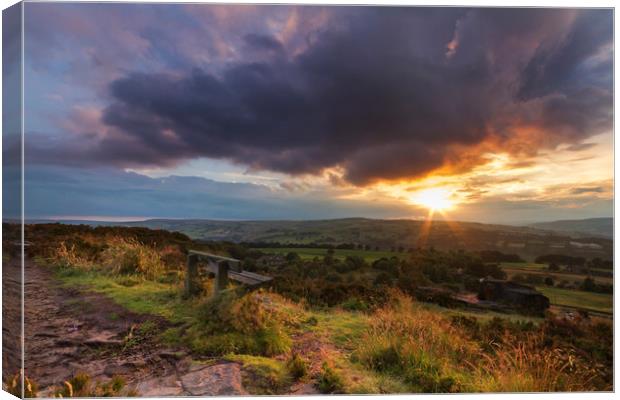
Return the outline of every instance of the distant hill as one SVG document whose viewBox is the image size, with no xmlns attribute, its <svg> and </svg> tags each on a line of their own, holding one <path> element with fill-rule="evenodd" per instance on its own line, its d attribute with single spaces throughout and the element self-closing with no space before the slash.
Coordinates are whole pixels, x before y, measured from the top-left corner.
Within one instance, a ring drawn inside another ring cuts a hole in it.
<svg viewBox="0 0 620 400">
<path fill-rule="evenodd" d="M 535 228 L 559 232 L 580 237 L 589 236 L 604 237 L 609 239 L 613 238 L 613 218 L 589 218 L 591 219 L 571 220 L 560 220 L 556 221 L 531 224 L 530 226 Z"/>
<path fill-rule="evenodd" d="M 383 220 L 360 218 L 347 218 L 330 220 L 228 221 L 189 219 L 184 220 L 172 219 L 156 219 L 132 222 L 62 221 L 63 223 L 97 225 L 136 226 L 182 232 L 192 238 L 207 241 L 222 241 L 262 243 L 285 245 L 289 244 L 310 245 L 335 245 L 347 243 L 367 245 L 374 249 L 389 250 L 401 247 L 405 249 L 421 247 L 433 247 L 439 250 L 495 250 L 510 254 L 517 254 L 529 260 L 544 254 L 562 254 L 589 258 L 596 257 L 611 259 L 613 242 L 606 238 L 598 237 L 583 239 L 567 234 L 525 226 L 496 225 L 467 222 L 445 221 L 434 221 L 430 223 L 418 220 Z"/>
</svg>

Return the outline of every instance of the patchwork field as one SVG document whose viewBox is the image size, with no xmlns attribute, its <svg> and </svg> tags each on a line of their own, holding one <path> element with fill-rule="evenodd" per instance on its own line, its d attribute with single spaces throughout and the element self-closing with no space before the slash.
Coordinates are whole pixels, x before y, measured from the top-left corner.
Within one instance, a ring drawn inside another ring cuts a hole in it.
<svg viewBox="0 0 620 400">
<path fill-rule="evenodd" d="M 399 257 L 403 258 L 407 256 L 407 253 L 386 251 L 360 250 L 340 249 L 334 249 L 333 257 L 340 259 L 344 259 L 347 257 L 360 257 L 368 262 L 372 262 L 378 259 L 383 258 Z M 285 255 L 291 252 L 298 254 L 303 259 L 312 259 L 316 257 L 323 257 L 327 255 L 327 248 L 257 248 L 257 250 L 270 254 L 278 254 Z"/>
<path fill-rule="evenodd" d="M 509 277 L 519 274 L 531 274 L 543 277 L 551 276 L 556 282 L 565 281 L 572 283 L 576 282 L 581 283 L 588 275 L 566 272 L 562 272 L 548 271 L 546 264 L 526 263 L 501 263 L 502 267 Z M 613 277 L 599 276 L 592 276 L 592 278 L 596 283 L 613 284 Z M 601 270 L 601 272 L 609 273 L 609 270 Z"/>
<path fill-rule="evenodd" d="M 537 289 L 550 299 L 551 304 L 555 305 L 572 307 L 573 308 L 588 310 L 610 314 L 613 312 L 613 296 L 610 294 L 605 294 L 588 292 L 576 290 L 571 290 L 545 286 L 536 286 Z"/>
</svg>

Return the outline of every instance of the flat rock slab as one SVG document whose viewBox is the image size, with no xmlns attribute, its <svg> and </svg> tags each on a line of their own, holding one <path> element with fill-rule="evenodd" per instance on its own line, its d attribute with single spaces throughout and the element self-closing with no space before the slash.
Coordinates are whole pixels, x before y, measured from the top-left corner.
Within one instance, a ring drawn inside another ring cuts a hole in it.
<svg viewBox="0 0 620 400">
<path fill-rule="evenodd" d="M 133 370 L 132 366 L 126 363 L 124 364 L 118 365 L 120 364 L 114 364 L 108 365 L 104 368 L 103 372 L 106 376 L 111 377 L 117 375 L 125 375 L 131 373 Z"/>
<path fill-rule="evenodd" d="M 136 386 L 136 390 L 139 396 L 146 397 L 154 397 L 177 396 L 183 395 L 184 391 L 181 383 L 174 374 L 166 377 L 156 377 L 141 382 Z"/>
<path fill-rule="evenodd" d="M 112 332 L 106 331 L 101 331 L 103 332 L 98 332 L 83 342 L 89 346 L 99 346 L 120 345 L 123 343 L 122 340 L 116 338 L 117 334 Z"/>
<path fill-rule="evenodd" d="M 242 387 L 241 369 L 239 364 L 235 363 L 224 363 L 211 366 L 183 375 L 181 379 L 184 388 L 190 395 L 199 396 L 220 396 L 245 395 L 249 394 Z"/>
<path fill-rule="evenodd" d="M 291 387 L 289 395 L 316 395 L 321 394 L 312 383 L 297 383 Z"/>
</svg>

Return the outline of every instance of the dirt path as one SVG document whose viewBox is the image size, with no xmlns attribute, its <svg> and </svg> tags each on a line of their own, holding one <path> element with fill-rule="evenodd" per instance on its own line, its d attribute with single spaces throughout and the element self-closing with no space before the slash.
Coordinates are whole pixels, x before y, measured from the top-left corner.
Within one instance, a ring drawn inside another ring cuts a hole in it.
<svg viewBox="0 0 620 400">
<path fill-rule="evenodd" d="M 166 322 L 151 316 L 140 315 L 129 312 L 102 295 L 61 287 L 49 271 L 28 260 L 25 270 L 26 281 L 25 286 L 25 367 L 26 375 L 38 383 L 40 396 L 50 395 L 55 388 L 80 371 L 89 374 L 93 382 L 107 382 L 115 375 L 125 378 L 127 390 L 134 390 L 141 396 L 218 395 L 232 395 L 247 394 L 242 386 L 240 364 L 225 362 L 207 364 L 196 362 L 182 350 L 166 348 L 147 336 L 136 336 L 140 328 L 147 322 L 153 331 L 164 329 Z"/>
</svg>

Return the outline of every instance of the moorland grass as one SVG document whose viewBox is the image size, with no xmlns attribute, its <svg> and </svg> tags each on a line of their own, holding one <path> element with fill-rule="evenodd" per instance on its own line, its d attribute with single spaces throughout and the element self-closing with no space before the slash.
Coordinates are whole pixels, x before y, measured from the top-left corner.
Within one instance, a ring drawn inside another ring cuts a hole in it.
<svg viewBox="0 0 620 400">
<path fill-rule="evenodd" d="M 574 354 L 574 349 L 586 349 L 597 357 L 597 362 L 611 362 L 605 358 L 611 345 L 590 337 L 599 330 L 566 322 L 549 324 L 547 319 L 508 315 L 482 314 L 415 302 L 399 292 L 389 292 L 387 304 L 364 308 L 359 301 L 348 300 L 339 307 L 312 308 L 303 301 L 295 302 L 277 294 L 263 291 L 246 292 L 233 287 L 213 297 L 203 295 L 189 300 L 182 297 L 182 270 L 161 270 L 154 249 L 141 250 L 141 243 L 108 240 L 97 255 L 90 258 L 63 243 L 52 263 L 56 268 L 57 277 L 67 286 L 81 287 L 101 293 L 132 312 L 162 316 L 175 324 L 158 335 L 165 343 L 187 347 L 196 355 L 224 357 L 243 363 L 247 386 L 256 394 L 282 394 L 293 380 L 303 376 L 302 362 L 289 353 L 294 347 L 293 337 L 309 332 L 327 349 L 325 363 L 314 377 L 320 391 L 327 393 L 361 393 L 549 391 L 608 389 L 609 378 Z M 540 291 L 553 291 L 564 296 L 563 301 L 576 295 L 587 295 L 591 300 L 604 295 L 542 287 Z M 166 275 L 175 271 L 176 279 L 162 279 L 151 272 L 158 271 Z M 123 268 L 114 268 L 115 260 L 127 263 Z M 594 303 L 594 307 L 608 307 L 606 303 Z M 572 343 L 565 342 L 573 335 L 578 335 Z"/>
<path fill-rule="evenodd" d="M 370 325 L 352 355 L 352 360 L 383 374 L 400 377 L 407 383 L 412 392 L 486 392 L 577 391 L 591 389 L 592 382 L 601 373 L 591 363 L 576 356 L 570 349 L 547 344 L 552 338 L 543 330 L 524 331 L 518 338 L 508 330 L 505 324 L 487 324 L 496 338 L 490 346 L 484 346 L 467 331 L 452 323 L 444 316 L 421 307 L 406 296 L 396 293 L 391 304 L 377 311 L 371 319 Z"/>
<path fill-rule="evenodd" d="M 138 277 L 136 283 L 130 286 L 125 285 L 126 276 L 114 276 L 93 270 L 71 269 L 63 268 L 58 270 L 57 275 L 64 285 L 85 288 L 106 295 L 118 304 L 135 313 L 157 315 L 163 317 L 179 326 L 172 327 L 161 333 L 160 337 L 169 344 L 186 346 L 196 353 L 209 356 L 236 353 L 273 356 L 288 351 L 291 343 L 286 324 L 292 323 L 290 304 L 279 307 L 275 304 L 271 307 L 264 306 L 263 301 L 278 301 L 276 295 L 264 296 L 257 292 L 241 295 L 236 290 L 228 290 L 214 298 L 182 299 L 180 286 L 156 282 Z"/>
</svg>

